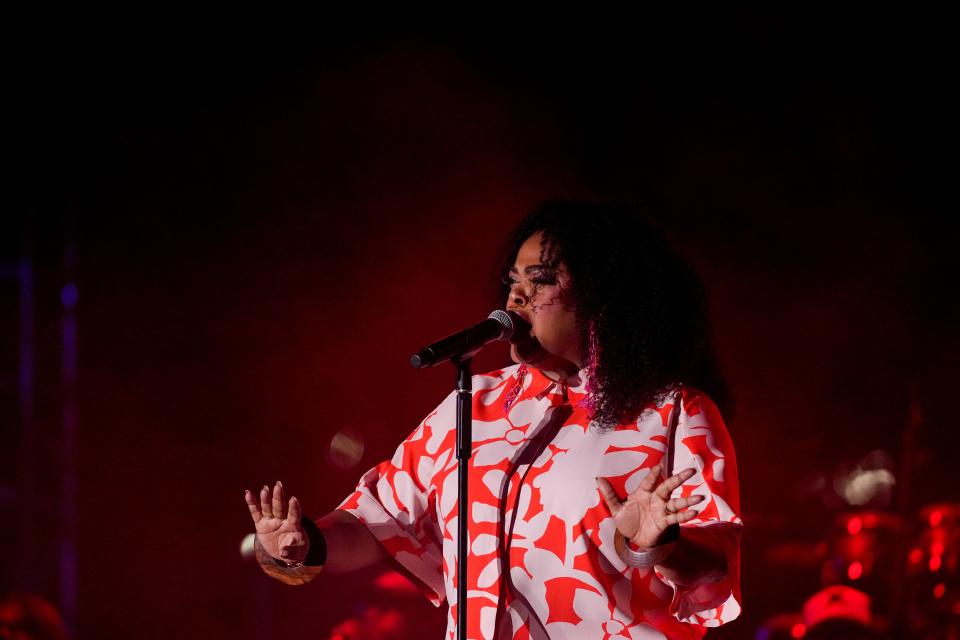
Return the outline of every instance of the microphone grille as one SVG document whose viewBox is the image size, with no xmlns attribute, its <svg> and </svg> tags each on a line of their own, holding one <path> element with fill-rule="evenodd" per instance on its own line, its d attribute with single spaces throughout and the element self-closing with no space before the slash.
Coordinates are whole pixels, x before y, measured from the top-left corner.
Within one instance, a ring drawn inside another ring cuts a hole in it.
<svg viewBox="0 0 960 640">
<path fill-rule="evenodd" d="M 515 325 L 511 316 L 508 312 L 500 309 L 496 309 L 489 314 L 488 319 L 493 319 L 502 325 L 503 329 L 501 333 L 500 340 L 510 339 L 515 331 Z"/>
</svg>

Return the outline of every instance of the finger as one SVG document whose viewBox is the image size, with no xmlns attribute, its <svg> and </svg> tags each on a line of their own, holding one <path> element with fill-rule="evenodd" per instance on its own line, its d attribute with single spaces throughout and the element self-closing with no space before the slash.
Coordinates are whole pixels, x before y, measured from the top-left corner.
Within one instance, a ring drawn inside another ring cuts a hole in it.
<svg viewBox="0 0 960 640">
<path fill-rule="evenodd" d="M 667 524 L 680 524 L 695 518 L 699 513 L 690 509 L 673 514 L 670 514 L 666 516 L 665 520 Z"/>
<path fill-rule="evenodd" d="M 677 474 L 666 479 L 657 489 L 657 495 L 665 501 L 669 499 L 673 491 L 696 473 L 695 469 L 692 468 L 684 470 Z"/>
<path fill-rule="evenodd" d="M 612 515 L 616 515 L 622 507 L 622 502 L 614 489 L 606 479 L 597 477 L 596 480 L 599 490 Z"/>
<path fill-rule="evenodd" d="M 277 481 L 273 487 L 272 500 L 272 510 L 274 517 L 282 519 L 284 518 L 284 510 L 283 487 L 281 482 Z"/>
<path fill-rule="evenodd" d="M 255 524 L 261 520 L 262 516 L 260 509 L 251 491 L 245 489 L 245 500 L 247 504 L 253 520 Z"/>
<path fill-rule="evenodd" d="M 292 496 L 289 500 L 289 505 L 287 519 L 288 523 L 297 527 L 300 528 L 301 512 L 301 508 L 298 499 Z"/>
<path fill-rule="evenodd" d="M 268 486 L 264 485 L 260 492 L 260 506 L 263 517 L 272 518 L 273 514 L 270 498 L 270 490 Z"/>
<path fill-rule="evenodd" d="M 641 482 L 638 489 L 645 492 L 652 492 L 656 486 L 658 480 L 661 472 L 661 464 L 657 464 L 651 467 L 646 477 Z"/>
<path fill-rule="evenodd" d="M 670 500 L 665 504 L 665 509 L 666 513 L 678 513 L 689 507 L 696 505 L 706 498 L 702 495 L 697 494 L 684 498 L 678 498 Z"/>
</svg>

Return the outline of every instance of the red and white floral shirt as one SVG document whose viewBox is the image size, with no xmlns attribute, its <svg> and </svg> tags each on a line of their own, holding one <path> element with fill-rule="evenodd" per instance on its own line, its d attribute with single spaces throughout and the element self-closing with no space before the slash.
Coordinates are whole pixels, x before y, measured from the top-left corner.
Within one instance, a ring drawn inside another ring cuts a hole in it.
<svg viewBox="0 0 960 640">
<path fill-rule="evenodd" d="M 707 628 L 733 620 L 740 613 L 738 484 L 733 445 L 717 408 L 703 392 L 683 387 L 679 409 L 673 395 L 643 413 L 637 421 L 604 431 L 590 426 L 584 403 L 585 387 L 569 387 L 553 382 L 536 369 L 514 366 L 473 378 L 473 455 L 469 472 L 470 500 L 467 638 L 474 639 L 596 638 L 606 640 L 701 637 Z M 447 633 L 453 639 L 456 620 L 458 464 L 455 455 L 455 394 L 451 394 L 401 443 L 392 459 L 370 469 L 340 508 L 357 516 L 435 604 L 450 603 Z M 669 416 L 678 409 L 673 469 L 695 468 L 698 472 L 674 493 L 674 497 L 703 494 L 698 516 L 683 527 L 707 526 L 725 551 L 729 570 L 719 580 L 690 589 L 679 588 L 654 570 L 625 565 L 614 549 L 615 524 L 594 479 L 605 476 L 622 497 L 635 490 L 650 468 L 662 460 L 667 449 Z"/>
</svg>

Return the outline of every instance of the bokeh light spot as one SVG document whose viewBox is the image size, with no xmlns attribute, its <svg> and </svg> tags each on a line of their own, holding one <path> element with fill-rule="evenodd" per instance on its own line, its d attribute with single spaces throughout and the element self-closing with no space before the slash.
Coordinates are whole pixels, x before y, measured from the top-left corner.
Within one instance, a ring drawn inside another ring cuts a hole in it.
<svg viewBox="0 0 960 640">
<path fill-rule="evenodd" d="M 362 458 L 365 448 L 364 441 L 361 435 L 355 430 L 348 427 L 337 432 L 330 441 L 329 452 L 331 462 L 340 469 L 349 470 L 356 466 Z"/>
<path fill-rule="evenodd" d="M 860 517 L 855 517 L 850 518 L 847 523 L 847 530 L 850 535 L 855 535 L 861 531 L 863 524 L 863 522 Z"/>
<path fill-rule="evenodd" d="M 862 564 L 857 560 L 849 565 L 847 573 L 850 580 L 856 580 L 861 577 L 863 572 L 863 568 Z"/>
<path fill-rule="evenodd" d="M 240 553 L 243 558 L 251 558 L 254 556 L 255 538 L 255 533 L 250 533 L 243 538 L 240 544 Z"/>
<path fill-rule="evenodd" d="M 929 568 L 931 572 L 936 572 L 940 569 L 942 564 L 942 560 L 941 556 L 937 556 L 935 555 L 930 558 L 929 564 Z"/>
<path fill-rule="evenodd" d="M 71 308 L 77 303 L 79 296 L 79 292 L 77 286 L 73 283 L 66 283 L 61 290 L 60 298 L 63 306 L 67 308 Z"/>
</svg>

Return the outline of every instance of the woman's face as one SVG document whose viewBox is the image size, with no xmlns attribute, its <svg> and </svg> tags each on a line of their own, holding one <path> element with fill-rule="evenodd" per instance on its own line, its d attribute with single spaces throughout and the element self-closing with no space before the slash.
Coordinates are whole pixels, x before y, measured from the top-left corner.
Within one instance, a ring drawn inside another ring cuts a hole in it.
<svg viewBox="0 0 960 640">
<path fill-rule="evenodd" d="M 569 300 L 570 275 L 563 263 L 552 265 L 551 247 L 542 245 L 542 233 L 537 232 L 526 240 L 520 248 L 508 276 L 509 292 L 505 308 L 522 316 L 531 324 L 531 342 L 511 345 L 511 356 L 515 362 L 530 364 L 544 370 L 571 373 L 583 367 L 580 333 L 574 311 Z"/>
</svg>

